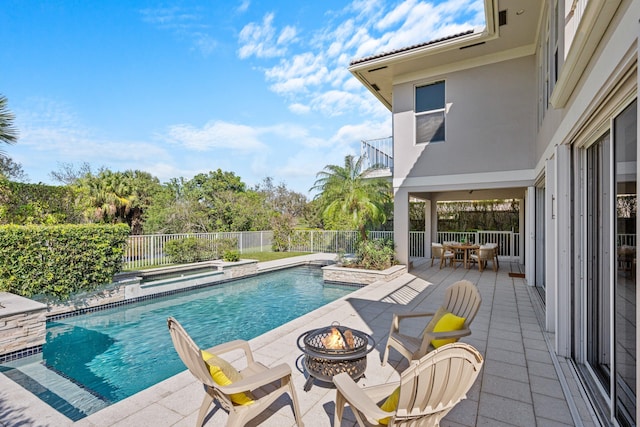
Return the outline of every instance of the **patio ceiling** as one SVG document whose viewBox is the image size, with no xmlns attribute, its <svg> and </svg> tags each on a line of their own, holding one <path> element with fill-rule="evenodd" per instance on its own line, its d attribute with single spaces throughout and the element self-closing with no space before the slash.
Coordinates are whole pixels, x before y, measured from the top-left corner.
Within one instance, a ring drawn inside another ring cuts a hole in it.
<svg viewBox="0 0 640 427">
<path fill-rule="evenodd" d="M 538 0 L 511 0 L 507 1 L 485 0 L 486 28 L 481 32 L 469 32 L 413 46 L 352 61 L 349 71 L 391 111 L 392 105 L 392 91 L 393 85 L 431 76 L 493 62 L 534 54 L 538 35 L 537 30 L 544 4 Z M 506 14 L 506 24 L 500 25 L 499 12 Z"/>
<path fill-rule="evenodd" d="M 411 192 L 409 196 L 420 200 L 443 201 L 465 201 L 482 200 L 505 199 L 525 199 L 526 188 L 522 187 L 515 187 L 513 188 L 485 189 L 473 189 L 458 191 L 444 191 L 422 192 Z"/>
</svg>

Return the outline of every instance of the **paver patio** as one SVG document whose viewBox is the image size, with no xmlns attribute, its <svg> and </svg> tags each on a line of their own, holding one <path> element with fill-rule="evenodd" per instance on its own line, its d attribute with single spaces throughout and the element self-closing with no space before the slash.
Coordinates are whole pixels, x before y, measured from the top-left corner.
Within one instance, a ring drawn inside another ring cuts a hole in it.
<svg viewBox="0 0 640 427">
<path fill-rule="evenodd" d="M 569 362 L 565 359 L 555 357 L 548 349 L 554 337 L 543 331 L 540 324 L 543 312 L 537 292 L 526 285 L 523 278 L 509 276 L 509 271 L 519 271 L 519 265 L 502 261 L 498 273 L 489 270 L 480 273 L 477 269 L 430 267 L 430 263 L 417 264 L 410 272 L 391 282 L 370 285 L 250 341 L 255 357 L 265 365 L 287 362 L 291 367 L 306 427 L 333 426 L 335 390 L 329 385 L 316 382 L 309 392 L 302 391 L 306 379 L 301 371 L 301 353 L 296 344 L 298 336 L 307 330 L 330 325 L 333 321 L 371 334 L 376 341 L 376 348 L 369 354 L 366 374 L 358 384 L 371 385 L 397 379 L 399 373 L 408 363 L 393 349 L 390 355 L 390 363 L 383 368 L 380 363 L 393 312 L 416 310 L 424 311 L 433 310 L 440 305 L 446 287 L 457 280 L 468 279 L 478 286 L 483 299 L 479 312 L 472 325 L 472 335 L 463 339 L 477 348 L 486 357 L 483 370 L 468 395 L 442 422 L 442 426 L 588 426 L 597 425 L 589 405 L 583 398 Z M 152 387 L 74 423 L 61 415 L 4 376 L 0 374 L 0 426 L 190 426 L 194 426 L 203 393 L 202 386 L 185 371 Z M 269 412 L 251 421 L 250 425 L 281 427 L 295 425 L 289 398 L 282 398 L 273 405 Z M 225 425 L 227 414 L 219 408 L 208 419 L 206 426 Z M 291 259 L 259 264 L 261 269 L 288 264 Z M 355 420 L 348 409 L 342 426 L 355 426 Z M 424 327 L 417 324 L 408 324 L 418 332 Z M 319 258 L 323 255 L 312 255 L 305 259 Z"/>
</svg>

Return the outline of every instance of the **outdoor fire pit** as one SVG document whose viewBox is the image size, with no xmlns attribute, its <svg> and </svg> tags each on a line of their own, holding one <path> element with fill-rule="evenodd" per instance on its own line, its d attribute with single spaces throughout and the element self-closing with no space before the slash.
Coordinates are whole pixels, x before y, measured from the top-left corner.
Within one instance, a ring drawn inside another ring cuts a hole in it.
<svg viewBox="0 0 640 427">
<path fill-rule="evenodd" d="M 304 386 L 304 391 L 310 391 L 315 378 L 325 382 L 331 382 L 334 375 L 346 372 L 355 380 L 363 376 L 365 372 L 367 361 L 366 355 L 374 349 L 375 343 L 372 337 L 364 332 L 335 324 L 331 326 L 307 331 L 298 337 L 297 345 L 304 354 L 303 364 L 309 376 Z"/>
</svg>

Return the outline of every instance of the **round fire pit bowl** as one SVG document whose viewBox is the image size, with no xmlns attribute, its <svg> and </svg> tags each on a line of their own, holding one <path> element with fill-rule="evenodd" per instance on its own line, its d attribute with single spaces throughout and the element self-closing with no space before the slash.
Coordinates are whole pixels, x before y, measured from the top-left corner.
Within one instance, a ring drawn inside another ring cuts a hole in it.
<svg viewBox="0 0 640 427">
<path fill-rule="evenodd" d="M 325 382 L 332 382 L 333 376 L 346 371 L 355 381 L 363 376 L 366 370 L 367 354 L 372 351 L 375 346 L 375 342 L 369 334 L 358 330 L 334 324 L 328 327 L 310 330 L 299 336 L 297 342 L 298 347 L 304 354 L 303 365 L 309 375 L 304 387 L 304 391 L 309 391 L 315 378 Z"/>
</svg>

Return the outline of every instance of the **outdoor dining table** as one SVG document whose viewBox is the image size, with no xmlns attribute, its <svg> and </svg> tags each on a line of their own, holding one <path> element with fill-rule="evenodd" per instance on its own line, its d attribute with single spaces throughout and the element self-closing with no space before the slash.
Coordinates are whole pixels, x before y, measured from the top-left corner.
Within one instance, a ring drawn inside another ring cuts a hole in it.
<svg viewBox="0 0 640 427">
<path fill-rule="evenodd" d="M 480 246 L 476 244 L 465 243 L 461 243 L 456 245 L 449 245 L 445 246 L 445 250 L 448 250 L 455 253 L 463 253 L 463 263 L 465 268 L 469 269 L 469 252 L 472 250 L 476 250 L 480 248 Z"/>
</svg>

